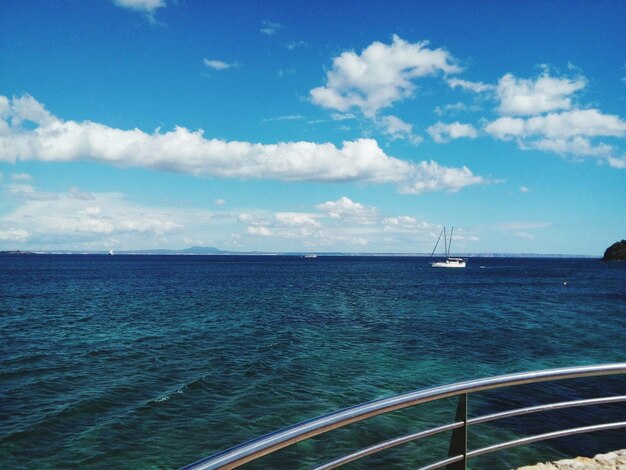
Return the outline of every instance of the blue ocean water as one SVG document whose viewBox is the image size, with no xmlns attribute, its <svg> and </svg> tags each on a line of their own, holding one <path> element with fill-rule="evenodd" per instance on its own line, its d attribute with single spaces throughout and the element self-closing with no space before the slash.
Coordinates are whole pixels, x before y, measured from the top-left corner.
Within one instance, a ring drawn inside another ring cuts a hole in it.
<svg viewBox="0 0 626 470">
<path fill-rule="evenodd" d="M 568 366 L 626 361 L 626 264 L 579 259 L 472 258 L 465 270 L 432 269 L 423 258 L 381 257 L 182 256 L 0 255 L 0 468 L 176 468 L 243 441 L 299 421 L 370 400 L 440 384 L 513 372 Z M 385 438 L 407 434 L 452 418 L 455 403 L 441 403 L 377 418 L 295 446 L 257 464 L 252 468 L 307 468 Z M 591 454 L 626 446 L 625 432 L 604 432 L 523 447 L 472 461 L 472 468 L 505 468 L 570 455 Z M 614 406 L 488 425 L 470 435 L 470 446 L 476 447 L 587 418 L 603 422 L 624 419 L 626 408 Z M 541 388 L 533 395 L 527 390 L 486 397 L 469 406 L 472 414 L 560 395 L 626 393 L 626 380 L 604 379 L 595 382 L 576 381 Z M 414 468 L 429 455 L 448 449 L 444 437 L 389 451 L 345 468 Z"/>
</svg>

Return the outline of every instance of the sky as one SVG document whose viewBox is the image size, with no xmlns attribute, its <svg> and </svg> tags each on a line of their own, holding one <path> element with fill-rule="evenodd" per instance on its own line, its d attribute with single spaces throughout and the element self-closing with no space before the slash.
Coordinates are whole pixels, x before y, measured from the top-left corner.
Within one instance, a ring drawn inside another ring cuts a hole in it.
<svg viewBox="0 0 626 470">
<path fill-rule="evenodd" d="M 360 1 L 40 0 L 0 1 L 0 250 L 45 250 L 114 251 L 205 246 L 234 251 L 289 252 L 430 253 L 443 226 L 454 226 L 453 253 L 519 253 L 601 255 L 608 246 L 626 236 L 626 1 Z"/>
</svg>

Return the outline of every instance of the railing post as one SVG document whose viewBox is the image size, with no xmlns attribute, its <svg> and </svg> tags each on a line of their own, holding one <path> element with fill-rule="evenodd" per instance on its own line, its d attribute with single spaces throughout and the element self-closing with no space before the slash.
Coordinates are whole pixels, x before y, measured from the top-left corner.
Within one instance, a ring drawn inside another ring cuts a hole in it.
<svg viewBox="0 0 626 470">
<path fill-rule="evenodd" d="M 466 393 L 459 396 L 455 420 L 457 422 L 461 421 L 464 423 L 463 427 L 458 428 L 453 431 L 449 448 L 448 457 L 456 456 L 462 454 L 464 459 L 446 466 L 446 470 L 466 470 L 467 464 L 467 408 L 468 394 Z"/>
</svg>

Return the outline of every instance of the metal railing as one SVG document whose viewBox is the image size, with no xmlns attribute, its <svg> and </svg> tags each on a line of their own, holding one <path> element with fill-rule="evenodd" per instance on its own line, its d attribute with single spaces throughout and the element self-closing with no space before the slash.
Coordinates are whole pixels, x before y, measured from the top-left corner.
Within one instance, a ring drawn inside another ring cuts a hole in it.
<svg viewBox="0 0 626 470">
<path fill-rule="evenodd" d="M 625 402 L 626 395 L 567 401 L 516 409 L 472 418 L 468 418 L 468 396 L 473 393 L 506 387 L 574 378 L 626 374 L 626 363 L 611 364 L 565 368 L 511 374 L 461 382 L 407 393 L 366 403 L 335 412 L 294 425 L 249 441 L 184 467 L 185 470 L 227 469 L 234 468 L 273 452 L 306 439 L 362 420 L 393 411 L 455 396 L 459 397 L 456 415 L 454 422 L 409 435 L 385 441 L 320 466 L 316 470 L 328 470 L 393 447 L 447 431 L 452 431 L 448 457 L 419 469 L 428 470 L 445 467 L 449 470 L 465 469 L 469 459 L 504 449 L 555 438 L 590 432 L 626 428 L 626 420 L 567 429 L 526 437 L 470 451 L 467 446 L 468 426 L 521 415 L 574 407 Z"/>
</svg>

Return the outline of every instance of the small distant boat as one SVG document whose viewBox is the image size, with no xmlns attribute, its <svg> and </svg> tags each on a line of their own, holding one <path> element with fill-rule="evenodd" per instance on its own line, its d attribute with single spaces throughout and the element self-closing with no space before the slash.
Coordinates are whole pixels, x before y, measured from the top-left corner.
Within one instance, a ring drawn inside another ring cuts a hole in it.
<svg viewBox="0 0 626 470">
<path fill-rule="evenodd" d="M 110 256 L 114 255 L 114 254 L 113 250 L 109 250 L 107 254 Z"/>
<path fill-rule="evenodd" d="M 307 254 L 303 256 L 305 257 L 303 258 L 309 258 L 307 259 L 316 258 L 319 256 L 316 254 Z"/>
<path fill-rule="evenodd" d="M 444 244 L 446 259 L 444 260 L 439 260 L 431 263 L 431 267 L 442 268 L 465 268 L 467 261 L 465 258 L 453 257 L 449 257 L 452 238 L 453 231 L 454 227 L 451 228 L 449 243 L 446 238 L 446 230 L 445 226 L 444 226 L 431 255 L 432 258 L 436 250 L 443 233 L 444 239 Z"/>
</svg>

